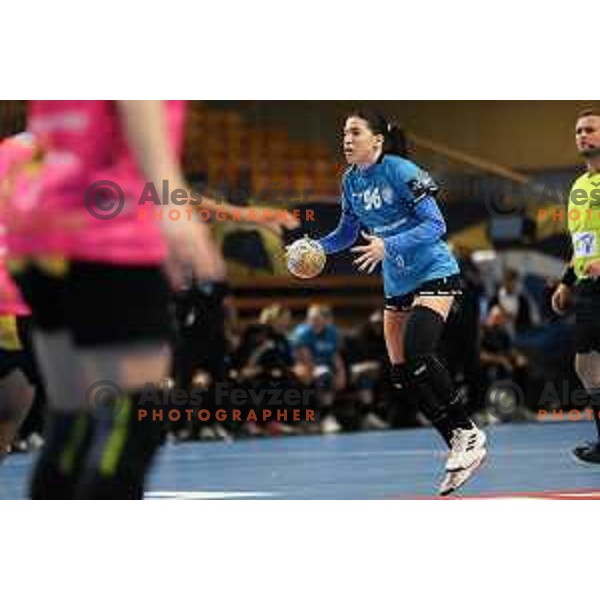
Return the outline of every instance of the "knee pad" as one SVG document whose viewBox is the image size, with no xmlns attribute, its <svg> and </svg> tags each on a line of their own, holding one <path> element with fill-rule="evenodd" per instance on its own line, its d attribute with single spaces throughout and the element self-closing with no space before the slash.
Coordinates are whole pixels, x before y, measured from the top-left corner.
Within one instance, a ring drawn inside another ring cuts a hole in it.
<svg viewBox="0 0 600 600">
<path fill-rule="evenodd" d="M 416 355 L 404 363 L 396 364 L 392 365 L 390 377 L 395 388 L 402 389 L 409 388 L 434 382 L 441 378 L 450 379 L 446 369 L 439 359 L 433 354 Z"/>
<path fill-rule="evenodd" d="M 452 381 L 446 369 L 437 357 L 431 353 L 413 357 L 404 364 L 392 365 L 392 380 L 394 387 L 408 391 L 414 391 L 418 398 L 419 407 L 428 419 L 434 424 L 447 418 L 451 399 L 454 395 Z"/>
<path fill-rule="evenodd" d="M 445 366 L 438 356 L 433 354 L 422 354 L 416 355 L 406 362 L 409 373 L 409 378 L 412 384 L 415 385 L 432 382 L 435 387 L 437 383 L 447 385 L 451 383 L 451 378 Z"/>
<path fill-rule="evenodd" d="M 406 363 L 401 363 L 397 364 L 392 364 L 390 372 L 390 378 L 393 386 L 397 389 L 408 389 L 410 386 L 410 381 L 408 373 L 409 371 Z"/>
<path fill-rule="evenodd" d="M 403 338 L 404 352 L 406 361 L 415 360 L 420 356 L 430 356 L 435 354 L 440 339 L 444 328 L 445 322 L 442 316 L 434 310 L 424 306 L 417 306 L 411 310 L 407 320 Z"/>
</svg>

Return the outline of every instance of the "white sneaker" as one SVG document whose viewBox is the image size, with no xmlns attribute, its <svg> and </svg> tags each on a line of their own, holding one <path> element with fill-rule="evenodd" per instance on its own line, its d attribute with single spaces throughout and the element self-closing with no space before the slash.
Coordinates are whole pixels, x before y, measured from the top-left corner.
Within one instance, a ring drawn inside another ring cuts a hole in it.
<svg viewBox="0 0 600 600">
<path fill-rule="evenodd" d="M 320 427 L 321 433 L 326 434 L 333 434 L 338 433 L 342 431 L 342 427 L 337 420 L 334 415 L 329 415 L 322 421 Z"/>
<path fill-rule="evenodd" d="M 369 412 L 363 419 L 361 423 L 361 428 L 367 430 L 386 430 L 390 428 L 387 422 L 386 422 L 373 412 Z"/>
<path fill-rule="evenodd" d="M 35 450 L 40 449 L 44 444 L 44 439 L 37 433 L 33 431 L 28 438 L 28 445 L 30 449 Z"/>
<path fill-rule="evenodd" d="M 215 439 L 226 441 L 232 441 L 232 437 L 229 433 L 224 427 L 217 423 L 212 426 L 212 429 L 215 435 Z"/>
<path fill-rule="evenodd" d="M 210 441 L 218 439 L 218 437 L 216 433 L 211 426 L 202 427 L 198 433 L 198 439 L 204 441 Z"/>
<path fill-rule="evenodd" d="M 483 451 L 479 455 L 478 459 L 467 468 L 459 471 L 447 472 L 444 479 L 441 484 L 439 490 L 439 494 L 442 496 L 446 496 L 454 492 L 464 485 L 472 476 L 475 472 L 483 463 L 488 452 L 483 447 Z"/>
<path fill-rule="evenodd" d="M 191 436 L 191 433 L 186 427 L 175 432 L 175 440 L 178 442 L 185 442 L 189 440 Z"/>
<path fill-rule="evenodd" d="M 479 461 L 480 463 L 486 452 L 485 448 L 486 434 L 475 426 L 471 429 L 456 429 L 451 440 L 451 446 L 446 465 L 446 471 L 451 472 L 460 471 L 469 468 Z"/>
</svg>

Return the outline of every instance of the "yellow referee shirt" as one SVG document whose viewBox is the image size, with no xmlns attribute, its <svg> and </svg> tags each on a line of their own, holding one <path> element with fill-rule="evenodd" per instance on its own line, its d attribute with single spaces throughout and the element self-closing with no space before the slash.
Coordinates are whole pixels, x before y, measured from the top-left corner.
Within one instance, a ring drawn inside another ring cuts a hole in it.
<svg viewBox="0 0 600 600">
<path fill-rule="evenodd" d="M 600 172 L 591 173 L 587 172 L 573 182 L 569 196 L 568 209 L 568 227 L 572 242 L 573 250 L 573 263 L 577 277 L 582 278 L 587 277 L 585 269 L 592 260 L 600 260 Z"/>
</svg>

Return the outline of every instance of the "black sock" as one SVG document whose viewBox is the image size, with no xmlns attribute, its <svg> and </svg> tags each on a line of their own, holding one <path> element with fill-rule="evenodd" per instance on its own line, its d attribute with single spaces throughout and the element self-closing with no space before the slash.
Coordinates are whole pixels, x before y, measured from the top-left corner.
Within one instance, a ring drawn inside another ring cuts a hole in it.
<svg viewBox="0 0 600 600">
<path fill-rule="evenodd" d="M 600 393 L 596 390 L 593 392 L 589 392 L 590 401 L 590 405 L 592 408 L 594 416 L 594 420 L 596 427 L 597 431 L 598 443 L 600 443 L 600 414 L 599 416 L 600 408 Z"/>
<path fill-rule="evenodd" d="M 145 479 L 162 437 L 163 422 L 152 420 L 150 413 L 143 419 L 138 419 L 138 403 L 142 393 L 137 392 L 128 394 L 116 400 L 113 409 L 95 415 L 95 423 L 94 434 L 76 493 L 76 497 L 82 499 L 142 499 Z"/>
<path fill-rule="evenodd" d="M 449 447 L 455 428 L 470 429 L 474 426 L 468 418 L 456 393 L 452 380 L 446 368 L 435 356 L 430 355 L 417 358 L 404 365 L 395 365 L 396 369 L 405 370 L 405 380 L 408 385 L 408 391 L 415 390 L 419 408 L 441 435 Z"/>
<path fill-rule="evenodd" d="M 74 498 L 77 481 L 88 449 L 91 435 L 91 421 L 85 413 L 64 412 L 50 410 L 47 415 L 44 433 L 44 443 L 33 472 L 30 484 L 30 498 L 35 499 L 70 499 Z"/>
</svg>

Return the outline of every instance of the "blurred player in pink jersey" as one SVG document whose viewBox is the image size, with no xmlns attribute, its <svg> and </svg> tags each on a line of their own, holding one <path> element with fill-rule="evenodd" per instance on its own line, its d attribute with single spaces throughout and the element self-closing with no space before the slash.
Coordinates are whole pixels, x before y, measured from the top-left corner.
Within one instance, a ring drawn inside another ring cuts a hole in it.
<svg viewBox="0 0 600 600">
<path fill-rule="evenodd" d="M 15 284 L 10 277 L 5 262 L 7 253 L 5 227 L 0 220 L 0 461 L 4 457 L 17 432 L 32 404 L 35 384 L 37 379 L 29 342 L 29 320 L 30 310 L 24 303 Z M 34 137 L 26 133 L 22 133 L 0 142 L 0 203 L 10 195 L 18 180 L 19 173 L 24 169 L 35 169 L 36 147 Z"/>
<path fill-rule="evenodd" d="M 168 205 L 171 218 L 160 221 L 138 219 L 138 201 L 148 181 L 160 191 L 166 179 L 171 190 L 189 190 L 176 160 L 172 140 L 178 118 L 169 118 L 168 111 L 182 111 L 179 104 L 154 101 L 31 101 L 28 113 L 28 129 L 43 142 L 44 159 L 36 194 L 12 194 L 9 213 L 9 247 L 20 265 L 18 281 L 33 311 L 35 348 L 46 380 L 49 405 L 45 442 L 31 481 L 32 498 L 78 498 L 121 499 L 142 497 L 145 476 L 159 443 L 160 423 L 137 419 L 137 407 L 146 383 L 157 384 L 167 375 L 170 361 L 168 300 L 170 292 L 167 277 L 177 283 L 188 269 L 199 279 L 223 277 L 223 263 L 205 225 L 185 218 L 185 206 Z M 172 218 L 173 211 L 180 211 L 182 218 Z"/>
</svg>

